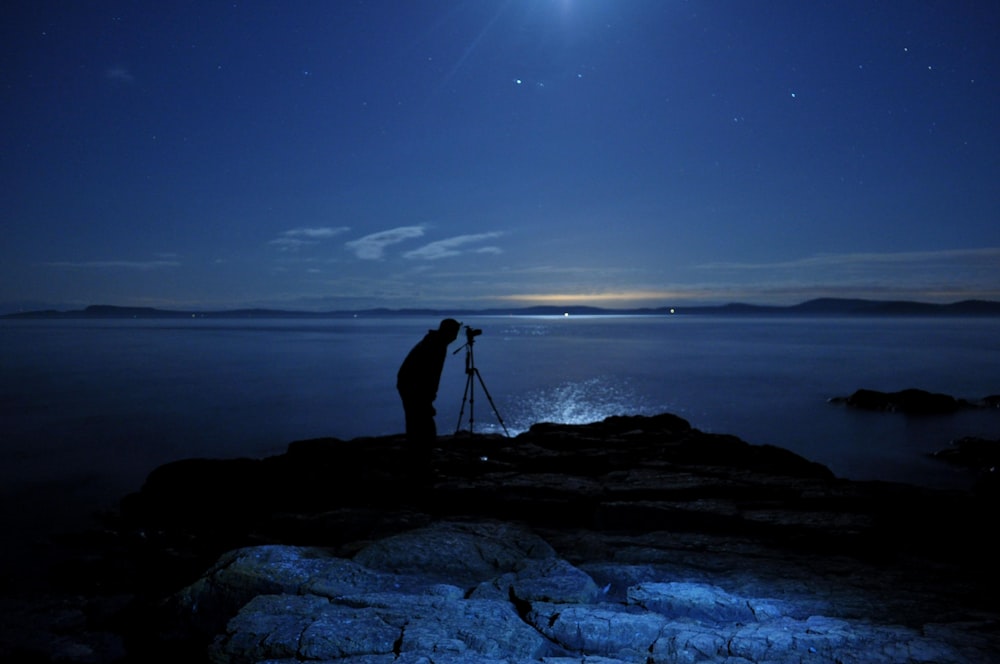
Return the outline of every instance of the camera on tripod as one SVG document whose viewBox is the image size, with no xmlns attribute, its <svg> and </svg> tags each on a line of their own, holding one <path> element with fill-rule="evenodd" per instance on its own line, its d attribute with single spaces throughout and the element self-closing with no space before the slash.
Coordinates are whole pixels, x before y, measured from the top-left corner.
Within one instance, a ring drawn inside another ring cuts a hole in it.
<svg viewBox="0 0 1000 664">
<path fill-rule="evenodd" d="M 465 363 L 465 371 L 467 377 L 456 429 L 456 435 L 461 428 L 462 420 L 467 402 L 469 406 L 469 434 L 474 436 L 474 402 L 475 382 L 478 381 L 499 423 L 508 438 L 510 435 L 487 389 L 479 370 L 475 365 L 473 349 L 474 338 L 482 334 L 482 330 L 465 325 L 467 343 L 452 353 L 456 354 L 462 350 L 466 350 Z"/>
</svg>

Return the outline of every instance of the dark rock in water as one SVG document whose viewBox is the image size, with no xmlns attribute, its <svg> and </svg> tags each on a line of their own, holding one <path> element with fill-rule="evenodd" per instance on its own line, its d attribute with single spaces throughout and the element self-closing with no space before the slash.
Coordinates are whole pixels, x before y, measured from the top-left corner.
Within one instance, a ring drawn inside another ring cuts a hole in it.
<svg viewBox="0 0 1000 664">
<path fill-rule="evenodd" d="M 414 450 L 401 435 L 350 440 L 320 439 L 292 443 L 285 454 L 264 459 L 186 460 L 156 468 L 140 491 L 123 501 L 112 559 L 122 563 L 134 600 L 117 623 L 131 661 L 293 662 L 307 661 L 375 664 L 541 662 L 548 664 L 748 661 L 1000 662 L 1000 589 L 993 536 L 996 502 L 960 492 L 942 492 L 898 484 L 842 481 L 822 466 L 780 448 L 698 431 L 673 414 L 652 417 L 615 417 L 588 425 L 538 424 L 517 438 L 464 434 L 442 437 L 433 451 Z"/>
<path fill-rule="evenodd" d="M 953 441 L 948 448 L 932 453 L 933 458 L 958 466 L 969 469 L 976 472 L 976 482 L 973 489 L 976 494 L 994 502 L 1000 502 L 1000 439 L 992 440 L 974 437 L 965 437 Z"/>
<path fill-rule="evenodd" d="M 1000 408 L 1000 395 L 989 395 L 975 402 L 978 407 L 987 408 Z"/>
<path fill-rule="evenodd" d="M 995 471 L 1000 465 L 1000 439 L 993 440 L 975 437 L 964 437 L 953 441 L 949 447 L 933 453 L 934 458 L 953 464 L 982 471 Z"/>
<path fill-rule="evenodd" d="M 991 440 L 975 437 L 964 437 L 952 441 L 950 447 L 931 453 L 931 457 L 953 465 L 968 469 L 976 473 L 973 493 L 985 501 L 1000 505 L 1000 439 Z"/>
<path fill-rule="evenodd" d="M 964 408 L 974 407 L 971 403 L 946 394 L 934 393 L 912 388 L 896 392 L 884 392 L 860 388 L 848 397 L 838 397 L 831 399 L 831 403 L 840 403 L 860 409 L 903 413 L 913 415 L 932 415 L 953 413 Z"/>
</svg>

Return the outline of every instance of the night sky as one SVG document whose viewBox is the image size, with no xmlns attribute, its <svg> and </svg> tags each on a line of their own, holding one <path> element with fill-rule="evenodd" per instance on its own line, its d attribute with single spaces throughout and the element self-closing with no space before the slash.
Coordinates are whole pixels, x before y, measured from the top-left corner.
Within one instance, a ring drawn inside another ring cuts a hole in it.
<svg viewBox="0 0 1000 664">
<path fill-rule="evenodd" d="M 1000 298 L 1000 5 L 996 1 L 743 0 L 326 0 L 277 2 L 12 0 L 0 8 L 0 48 L 3 103 L 0 307 L 130 305 L 219 309 L 258 306 L 314 310 L 386 307 L 494 307 L 544 303 L 639 307 L 730 302 L 791 304 L 822 296 L 949 301 Z"/>
</svg>

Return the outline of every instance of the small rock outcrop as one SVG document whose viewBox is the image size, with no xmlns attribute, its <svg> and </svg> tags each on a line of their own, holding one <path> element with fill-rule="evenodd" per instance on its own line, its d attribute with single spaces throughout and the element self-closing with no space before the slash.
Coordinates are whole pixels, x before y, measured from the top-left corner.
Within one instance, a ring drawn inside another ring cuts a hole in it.
<svg viewBox="0 0 1000 664">
<path fill-rule="evenodd" d="M 867 389 L 859 389 L 847 397 L 836 397 L 830 400 L 833 403 L 839 403 L 859 409 L 902 413 L 912 415 L 934 415 L 954 413 L 962 409 L 975 407 L 974 403 L 945 394 L 929 392 L 921 389 L 912 388 L 894 392 L 885 392 Z"/>
<path fill-rule="evenodd" d="M 954 465 L 972 469 L 984 473 L 1000 473 L 1000 439 L 988 439 L 976 437 L 962 437 L 951 442 L 949 447 L 936 451 L 931 455 L 935 458 Z"/>
</svg>

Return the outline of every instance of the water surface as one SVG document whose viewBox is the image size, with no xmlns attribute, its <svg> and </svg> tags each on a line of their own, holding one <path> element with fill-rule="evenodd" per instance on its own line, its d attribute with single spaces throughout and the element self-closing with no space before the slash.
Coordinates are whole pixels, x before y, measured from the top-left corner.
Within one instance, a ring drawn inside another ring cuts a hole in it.
<svg viewBox="0 0 1000 664">
<path fill-rule="evenodd" d="M 477 380 L 473 414 L 467 405 L 460 420 L 466 378 L 462 334 L 447 360 L 437 403 L 439 432 L 474 427 L 477 432 L 500 431 L 497 412 L 513 436 L 539 421 L 588 423 L 615 414 L 676 413 L 704 431 L 734 434 L 750 442 L 780 445 L 828 466 L 839 476 L 949 486 L 964 482 L 963 476 L 925 456 L 961 435 L 1000 436 L 1000 416 L 994 411 L 921 418 L 853 411 L 827 403 L 829 397 L 848 394 L 860 387 L 887 390 L 915 387 L 974 399 L 1000 391 L 1000 321 L 993 319 L 664 317 L 475 317 L 463 321 L 483 330 L 474 345 L 474 360 L 497 410 L 486 401 Z M 407 318 L 308 320 L 139 320 L 3 321 L 0 325 L 0 412 L 3 418 L 0 473 L 6 496 L 43 487 L 91 487 L 91 494 L 112 497 L 135 489 L 154 466 L 183 457 L 256 457 L 281 453 L 290 441 L 321 436 L 348 438 L 401 433 L 404 421 L 394 386 L 396 368 L 409 349 L 438 320 Z"/>
</svg>

